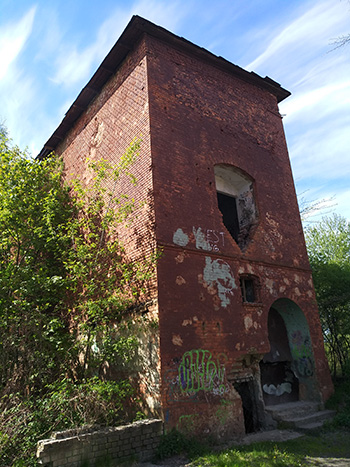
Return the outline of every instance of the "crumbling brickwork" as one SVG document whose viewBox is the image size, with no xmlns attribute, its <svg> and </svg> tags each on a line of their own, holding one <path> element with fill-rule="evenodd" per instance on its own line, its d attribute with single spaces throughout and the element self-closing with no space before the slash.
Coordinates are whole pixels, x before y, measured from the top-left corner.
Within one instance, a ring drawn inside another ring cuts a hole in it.
<svg viewBox="0 0 350 467">
<path fill-rule="evenodd" d="M 221 440 L 269 426 L 264 405 L 286 400 L 316 400 L 323 403 L 332 392 L 310 269 L 307 256 L 278 102 L 290 94 L 272 80 L 249 73 L 136 16 L 131 22 L 92 80 L 96 85 L 114 56 L 114 70 L 108 80 L 96 90 L 96 97 L 87 100 L 76 120 L 69 112 L 58 132 L 64 135 L 55 150 L 64 157 L 67 173 L 85 174 L 81 157 L 104 158 L 114 162 L 133 138 L 142 136 L 141 155 L 134 167 L 139 182 L 136 188 L 126 188 L 130 195 L 147 202 L 136 220 L 132 233 L 121 233 L 131 254 L 139 256 L 159 247 L 163 252 L 157 267 L 156 292 L 160 345 L 160 386 L 154 389 L 154 398 L 158 398 L 166 427 L 176 427 L 184 432 L 210 434 Z M 286 338 L 288 351 L 283 353 L 284 344 L 270 340 L 276 325 Z M 230 220 L 230 205 L 235 212 Z M 89 92 L 89 84 L 82 92 Z"/>
<path fill-rule="evenodd" d="M 112 466 L 125 465 L 130 465 L 138 461 L 145 461 L 153 458 L 160 441 L 163 430 L 163 424 L 161 420 L 145 420 L 118 427 L 109 427 L 98 429 L 85 428 L 55 433 L 51 439 L 43 440 L 38 443 L 37 456 L 39 465 L 43 467 L 79 467 L 83 466 L 92 467 L 106 465 Z"/>
</svg>

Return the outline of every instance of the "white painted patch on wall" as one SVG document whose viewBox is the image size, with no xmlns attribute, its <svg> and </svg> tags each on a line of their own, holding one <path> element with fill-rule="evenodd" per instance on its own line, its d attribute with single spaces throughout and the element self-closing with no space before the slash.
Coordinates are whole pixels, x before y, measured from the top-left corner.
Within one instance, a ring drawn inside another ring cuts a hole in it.
<svg viewBox="0 0 350 467">
<path fill-rule="evenodd" d="M 184 247 L 185 245 L 186 247 L 189 242 L 189 238 L 187 234 L 183 232 L 184 231 L 180 228 L 178 228 L 174 234 L 173 237 L 173 243 L 180 246 Z"/>
<path fill-rule="evenodd" d="M 221 302 L 221 306 L 225 308 L 230 304 L 230 300 L 229 295 L 233 295 L 233 289 L 237 288 L 230 265 L 226 262 L 220 259 L 212 260 L 210 256 L 205 258 L 206 264 L 203 273 L 203 278 L 207 284 L 211 287 L 217 286 L 218 296 Z"/>
</svg>

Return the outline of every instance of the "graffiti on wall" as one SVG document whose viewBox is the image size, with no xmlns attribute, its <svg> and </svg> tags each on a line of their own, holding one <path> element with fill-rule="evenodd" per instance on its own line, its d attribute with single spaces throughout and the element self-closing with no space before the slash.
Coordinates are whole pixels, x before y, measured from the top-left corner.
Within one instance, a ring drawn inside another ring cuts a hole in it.
<svg viewBox="0 0 350 467">
<path fill-rule="evenodd" d="M 233 294 L 233 289 L 237 288 L 230 265 L 226 262 L 220 259 L 213 260 L 209 257 L 206 257 L 205 260 L 206 264 L 203 273 L 203 278 L 206 283 L 210 286 L 216 286 L 218 291 L 218 296 L 220 300 L 222 307 L 226 308 L 230 304 L 230 300 L 229 296 Z"/>
<path fill-rule="evenodd" d="M 164 375 L 165 389 L 167 402 L 171 404 L 177 402 L 190 402 L 196 400 L 201 390 L 216 396 L 221 396 L 229 391 L 229 386 L 226 380 L 226 368 L 227 356 L 221 353 L 215 359 L 209 350 L 195 349 L 184 353 L 181 359 L 173 358 L 173 367 L 168 369 Z"/>
<path fill-rule="evenodd" d="M 305 377 L 309 377 L 313 375 L 314 371 L 314 363 L 312 350 L 309 336 L 304 336 L 300 330 L 295 330 L 291 335 L 291 350 L 294 361 L 299 375 Z"/>
<path fill-rule="evenodd" d="M 200 422 L 200 419 L 199 414 L 195 413 L 197 414 L 182 415 L 180 416 L 176 426 L 176 430 L 180 431 L 185 434 L 191 434 L 195 432 Z"/>
<path fill-rule="evenodd" d="M 224 247 L 224 232 L 220 232 L 212 229 L 203 229 L 200 227 L 193 227 L 192 232 L 195 243 L 195 247 L 200 250 L 209 251 L 220 252 L 220 247 Z M 190 236 L 186 233 L 179 227 L 173 235 L 173 243 L 183 247 L 187 246 L 190 242 Z"/>
<path fill-rule="evenodd" d="M 179 381 L 181 391 L 185 393 L 196 393 L 200 391 L 210 392 L 216 395 L 220 395 L 224 394 L 226 390 L 225 379 L 225 365 L 227 358 L 225 354 L 219 354 L 215 360 L 213 358 L 212 353 L 208 350 L 197 349 L 186 352 L 183 356 L 178 371 Z"/>
</svg>

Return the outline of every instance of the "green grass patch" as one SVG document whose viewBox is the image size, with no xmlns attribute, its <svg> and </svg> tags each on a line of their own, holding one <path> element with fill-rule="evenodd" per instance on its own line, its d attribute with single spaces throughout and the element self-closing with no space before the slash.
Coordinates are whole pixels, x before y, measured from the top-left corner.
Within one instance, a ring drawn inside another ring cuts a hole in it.
<svg viewBox="0 0 350 467">
<path fill-rule="evenodd" d="M 349 459 L 350 465 L 350 448 L 349 437 L 350 433 L 347 431 L 333 431 L 325 430 L 316 435 L 306 435 L 300 438 L 284 442 L 277 443 L 273 442 L 255 443 L 249 446 L 239 446 L 231 448 L 221 452 L 207 454 L 195 459 L 191 465 L 198 467 L 282 467 L 294 467 L 320 465 L 312 458 L 344 458 Z"/>
<path fill-rule="evenodd" d="M 192 466 L 205 467 L 213 466 L 222 467 L 234 466 L 257 467 L 280 467 L 285 466 L 294 467 L 303 465 L 301 456 L 286 451 L 282 448 L 273 444 L 272 446 L 257 446 L 249 448 L 244 447 L 242 448 L 230 449 L 220 453 L 204 456 L 193 462 Z"/>
</svg>

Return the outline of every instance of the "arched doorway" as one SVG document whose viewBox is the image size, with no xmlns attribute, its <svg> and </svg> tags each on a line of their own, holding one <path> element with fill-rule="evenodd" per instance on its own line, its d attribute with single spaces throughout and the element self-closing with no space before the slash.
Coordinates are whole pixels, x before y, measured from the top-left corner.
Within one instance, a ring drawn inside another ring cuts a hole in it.
<svg viewBox="0 0 350 467">
<path fill-rule="evenodd" d="M 270 346 L 270 352 L 265 355 L 260 363 L 261 377 L 261 383 L 265 405 L 273 405 L 300 400 L 319 400 L 314 371 L 315 366 L 308 323 L 301 309 L 290 299 L 279 299 L 274 302 L 269 311 L 268 322 L 268 330 Z"/>
</svg>

